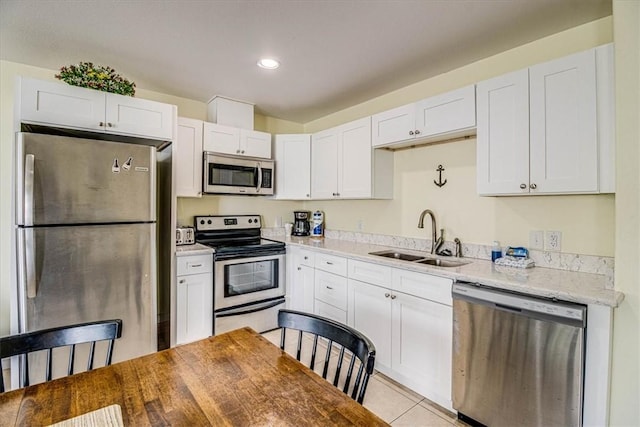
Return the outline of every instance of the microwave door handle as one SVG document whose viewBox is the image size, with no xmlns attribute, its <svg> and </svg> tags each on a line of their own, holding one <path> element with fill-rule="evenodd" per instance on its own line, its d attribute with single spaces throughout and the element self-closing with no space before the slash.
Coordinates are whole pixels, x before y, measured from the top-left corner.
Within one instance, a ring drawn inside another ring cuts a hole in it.
<svg viewBox="0 0 640 427">
<path fill-rule="evenodd" d="M 257 163 L 258 177 L 258 181 L 256 189 L 257 193 L 258 191 L 259 193 L 262 187 L 262 170 L 260 162 Z"/>
</svg>

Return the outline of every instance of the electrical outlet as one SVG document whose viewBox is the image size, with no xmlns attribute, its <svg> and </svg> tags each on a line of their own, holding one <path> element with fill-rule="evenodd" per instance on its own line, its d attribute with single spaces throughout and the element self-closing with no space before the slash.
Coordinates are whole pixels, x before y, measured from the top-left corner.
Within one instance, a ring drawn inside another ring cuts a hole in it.
<svg viewBox="0 0 640 427">
<path fill-rule="evenodd" d="M 362 231 L 364 228 L 364 224 L 362 219 L 359 219 L 356 226 L 358 231 Z"/>
<path fill-rule="evenodd" d="M 560 252 L 561 248 L 561 241 L 562 233 L 559 231 L 546 231 L 544 241 L 544 250 L 547 251 Z"/>
<path fill-rule="evenodd" d="M 530 249 L 539 250 L 543 250 L 544 248 L 544 235 L 543 231 L 539 230 L 534 230 L 529 232 L 529 245 Z"/>
</svg>

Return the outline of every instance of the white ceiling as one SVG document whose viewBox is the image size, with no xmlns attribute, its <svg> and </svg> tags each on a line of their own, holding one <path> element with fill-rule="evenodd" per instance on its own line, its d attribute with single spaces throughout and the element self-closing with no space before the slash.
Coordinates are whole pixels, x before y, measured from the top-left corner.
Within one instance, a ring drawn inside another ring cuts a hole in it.
<svg viewBox="0 0 640 427">
<path fill-rule="evenodd" d="M 111 66 L 139 87 L 206 102 L 217 94 L 255 103 L 258 111 L 271 116 L 303 123 L 463 65 L 531 41 L 612 14 L 611 0 L 330 0 L 323 1 L 267 0 L 210 1 L 205 0 L 0 0 L 0 59 L 54 69 L 84 61 Z M 255 64 L 262 55 L 277 58 L 283 65 L 276 71 L 259 69 Z"/>
</svg>

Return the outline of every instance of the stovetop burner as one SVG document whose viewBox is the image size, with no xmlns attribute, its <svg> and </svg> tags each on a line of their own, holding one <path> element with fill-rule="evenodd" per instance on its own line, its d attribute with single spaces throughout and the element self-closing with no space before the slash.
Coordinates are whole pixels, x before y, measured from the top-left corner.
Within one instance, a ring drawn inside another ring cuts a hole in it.
<svg viewBox="0 0 640 427">
<path fill-rule="evenodd" d="M 242 215 L 228 216 L 217 215 L 213 216 L 195 216 L 195 238 L 196 242 L 214 248 L 216 254 L 231 254 L 248 253 L 278 250 L 284 250 L 285 246 L 284 243 L 262 238 L 260 236 L 261 223 L 259 215 Z"/>
</svg>

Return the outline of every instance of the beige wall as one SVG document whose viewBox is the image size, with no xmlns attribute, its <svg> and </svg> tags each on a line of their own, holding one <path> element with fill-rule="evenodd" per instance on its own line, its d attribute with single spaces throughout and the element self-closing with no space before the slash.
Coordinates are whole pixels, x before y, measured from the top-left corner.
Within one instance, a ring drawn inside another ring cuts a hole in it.
<svg viewBox="0 0 640 427">
<path fill-rule="evenodd" d="M 611 426 L 640 426 L 640 411 L 638 401 L 640 394 L 640 280 L 640 164 L 640 1 L 615 0 L 613 4 L 616 65 L 617 165 L 616 226 L 616 265 L 615 280 L 616 288 L 625 293 L 625 301 L 614 312 L 614 326 L 611 395 Z"/>
</svg>

